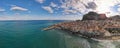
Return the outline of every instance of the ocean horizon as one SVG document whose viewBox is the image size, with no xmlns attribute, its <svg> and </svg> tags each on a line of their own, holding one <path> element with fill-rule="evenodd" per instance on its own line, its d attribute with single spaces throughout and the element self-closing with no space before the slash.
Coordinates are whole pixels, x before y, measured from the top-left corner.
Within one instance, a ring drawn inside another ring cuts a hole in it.
<svg viewBox="0 0 120 48">
<path fill-rule="evenodd" d="M 113 48 L 118 47 L 118 48 L 120 47 L 119 44 L 120 46 L 119 42 L 120 44 L 119 40 L 117 41 L 111 41 L 107 40 L 101 41 L 100 42 L 89 39 L 88 39 L 81 37 L 76 36 L 65 33 L 64 31 L 56 30 L 43 31 L 43 29 L 51 25 L 62 22 L 66 22 L 68 21 L 60 20 L 42 20 L 22 21 L 24 20 L 20 21 L 21 20 L 17 21 L 16 20 L 12 21 L 0 21 L 0 48 L 107 48 L 105 47 L 109 48 Z"/>
<path fill-rule="evenodd" d="M 120 48 L 120 0 L 0 0 L 0 48 Z"/>
</svg>

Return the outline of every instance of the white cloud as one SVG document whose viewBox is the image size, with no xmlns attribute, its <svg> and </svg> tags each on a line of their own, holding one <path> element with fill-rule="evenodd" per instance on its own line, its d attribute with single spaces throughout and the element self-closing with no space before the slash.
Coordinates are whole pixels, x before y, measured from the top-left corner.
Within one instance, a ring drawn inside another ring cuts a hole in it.
<svg viewBox="0 0 120 48">
<path fill-rule="evenodd" d="M 73 13 L 77 13 L 77 12 L 81 13 L 85 13 L 86 9 L 87 10 L 85 5 L 83 1 L 82 3 L 81 0 L 63 0 L 65 1 L 61 0 L 62 6 L 61 4 L 61 8 L 63 8 L 65 12 L 67 9 L 68 14 L 69 12 Z M 89 1 L 82 0 L 85 1 L 87 3 Z M 70 12 L 73 11 L 75 12 Z M 68 10 L 69 10 L 69 11 L 68 12 Z"/>
<path fill-rule="evenodd" d="M 77 11 L 73 10 L 67 10 L 67 9 L 63 11 L 67 14 L 73 13 L 77 13 Z"/>
<path fill-rule="evenodd" d="M 120 8 L 116 9 L 120 12 Z"/>
<path fill-rule="evenodd" d="M 63 8 L 65 12 L 66 8 L 68 10 L 73 10 L 79 12 L 83 14 L 89 12 L 90 11 L 94 11 L 100 13 L 106 13 L 111 12 L 111 14 L 113 14 L 113 10 L 111 8 L 120 3 L 120 0 L 60 0 L 60 1 L 62 5 L 61 6 L 62 10 Z M 73 11 L 73 13 L 74 13 L 74 12 Z"/>
<path fill-rule="evenodd" d="M 42 8 L 50 13 L 53 13 L 54 12 L 52 8 L 49 6 L 43 6 Z"/>
<path fill-rule="evenodd" d="M 2 8 L 1 9 L 0 7 L 0 12 L 2 12 L 6 10 Z"/>
<path fill-rule="evenodd" d="M 34 0 L 40 3 L 44 3 L 45 0 Z"/>
<path fill-rule="evenodd" d="M 50 6 L 53 7 L 57 7 L 57 5 L 55 3 L 51 2 Z"/>
<path fill-rule="evenodd" d="M 120 3 L 119 5 L 116 6 L 120 7 Z"/>
<path fill-rule="evenodd" d="M 22 7 L 16 6 L 12 6 L 10 10 L 17 11 L 28 11 L 28 9 Z"/>
</svg>

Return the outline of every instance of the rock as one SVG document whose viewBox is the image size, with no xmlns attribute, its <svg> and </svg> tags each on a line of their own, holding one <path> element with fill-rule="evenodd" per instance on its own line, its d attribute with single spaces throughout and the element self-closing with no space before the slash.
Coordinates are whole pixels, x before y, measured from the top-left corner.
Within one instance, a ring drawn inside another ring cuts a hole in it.
<svg viewBox="0 0 120 48">
<path fill-rule="evenodd" d="M 104 14 L 99 14 L 95 12 L 90 12 L 87 14 L 83 15 L 83 19 L 81 20 L 103 20 L 107 19 L 106 15 Z"/>
<path fill-rule="evenodd" d="M 80 20 L 68 22 L 59 23 L 51 26 L 43 30 L 55 29 L 64 30 L 62 31 L 67 31 L 68 33 L 72 33 L 74 35 L 79 35 L 89 38 L 97 38 L 98 39 L 103 38 L 108 39 L 105 37 L 109 37 L 109 39 L 113 37 L 114 36 L 115 38 L 115 36 L 119 38 L 118 36 L 120 36 L 120 19 L 119 21 L 120 17 L 120 16 L 116 16 L 108 18 L 107 18 L 105 14 L 98 14 L 95 12 L 89 12 L 89 13 L 83 16 L 83 20 Z"/>
<path fill-rule="evenodd" d="M 90 12 L 87 14 L 83 15 L 83 19 L 81 20 L 98 20 L 99 18 L 99 14 L 95 12 Z"/>
<path fill-rule="evenodd" d="M 114 30 L 116 31 L 113 33 L 117 33 L 116 35 L 116 37 L 118 33 L 119 35 L 120 33 L 120 32 L 119 32 L 115 32 L 118 30 L 119 31 L 120 27 L 120 22 L 109 20 L 87 20 L 83 21 L 74 21 L 61 23 L 54 25 L 46 29 L 49 29 L 47 30 L 52 29 L 57 29 L 61 30 L 66 31 L 69 33 L 80 35 L 90 38 L 102 38 L 107 37 L 114 36 L 112 32 L 114 31 L 111 32 L 111 31 L 108 30 Z M 107 29 L 110 28 L 111 28 L 112 26 L 112 29 Z"/>
</svg>

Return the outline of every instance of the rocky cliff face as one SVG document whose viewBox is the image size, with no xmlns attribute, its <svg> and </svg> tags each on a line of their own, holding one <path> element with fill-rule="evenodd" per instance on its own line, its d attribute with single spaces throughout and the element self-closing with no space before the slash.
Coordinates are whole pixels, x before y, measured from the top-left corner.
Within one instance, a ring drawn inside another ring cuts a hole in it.
<svg viewBox="0 0 120 48">
<path fill-rule="evenodd" d="M 103 20 L 107 19 L 106 15 L 104 14 L 99 14 L 95 12 L 90 12 L 87 14 L 83 15 L 83 19 L 81 20 Z"/>
<path fill-rule="evenodd" d="M 79 35 L 90 38 L 103 38 L 108 37 L 112 38 L 112 36 L 120 36 L 120 22 L 119 18 L 120 20 L 119 16 L 118 16 L 107 18 L 106 17 L 104 14 L 101 15 L 94 12 L 89 12 L 88 14 L 84 15 L 83 20 L 76 21 L 66 22 L 56 24 L 44 29 L 45 30 L 53 29 L 57 29 L 67 31 L 67 32 L 72 34 Z M 119 38 L 120 40 L 120 37 Z"/>
</svg>

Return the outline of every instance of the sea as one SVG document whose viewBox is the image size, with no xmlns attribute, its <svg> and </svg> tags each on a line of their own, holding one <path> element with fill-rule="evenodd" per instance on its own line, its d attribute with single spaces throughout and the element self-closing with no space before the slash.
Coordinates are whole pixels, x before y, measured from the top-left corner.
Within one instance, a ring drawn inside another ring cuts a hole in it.
<svg viewBox="0 0 120 48">
<path fill-rule="evenodd" d="M 64 31 L 58 30 L 53 29 L 53 30 L 44 31 L 43 29 L 51 25 L 62 22 L 69 22 L 65 20 L 19 20 L 13 21 L 15 20 L 11 21 L 13 20 L 9 21 L 0 21 L 0 48 L 120 48 L 120 40 L 99 40 L 99 41 L 86 38 L 84 38 L 82 37 L 69 34 Z"/>
</svg>

